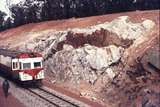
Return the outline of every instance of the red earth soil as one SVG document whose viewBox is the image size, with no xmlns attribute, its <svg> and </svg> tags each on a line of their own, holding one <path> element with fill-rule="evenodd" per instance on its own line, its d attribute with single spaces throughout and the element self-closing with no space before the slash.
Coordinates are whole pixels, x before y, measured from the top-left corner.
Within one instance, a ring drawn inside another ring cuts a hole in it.
<svg viewBox="0 0 160 107">
<path fill-rule="evenodd" d="M 65 89 L 54 84 L 54 85 L 50 83 L 46 78 L 43 82 L 45 85 L 46 86 L 56 91 L 68 96 L 72 98 L 85 103 L 86 104 L 90 105 L 92 107 L 105 107 L 103 105 L 96 103 L 98 102 L 89 101 L 91 100 L 84 98 L 86 97 L 80 97 L 80 96 L 69 91 Z"/>
</svg>

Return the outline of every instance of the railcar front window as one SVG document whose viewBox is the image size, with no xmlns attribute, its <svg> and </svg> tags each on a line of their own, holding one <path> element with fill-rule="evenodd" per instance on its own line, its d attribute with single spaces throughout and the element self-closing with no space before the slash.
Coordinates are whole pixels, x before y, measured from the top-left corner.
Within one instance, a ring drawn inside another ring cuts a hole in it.
<svg viewBox="0 0 160 107">
<path fill-rule="evenodd" d="M 41 68 L 41 62 L 34 62 L 34 68 Z"/>
<path fill-rule="evenodd" d="M 31 63 L 23 63 L 23 69 L 30 69 L 31 67 Z"/>
</svg>

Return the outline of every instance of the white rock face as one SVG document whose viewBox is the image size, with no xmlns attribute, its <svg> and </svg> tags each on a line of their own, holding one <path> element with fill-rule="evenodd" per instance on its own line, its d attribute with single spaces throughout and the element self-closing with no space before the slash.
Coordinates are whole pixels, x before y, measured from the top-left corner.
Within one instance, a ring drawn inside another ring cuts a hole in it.
<svg viewBox="0 0 160 107">
<path fill-rule="evenodd" d="M 145 20 L 142 22 L 143 27 L 147 29 L 148 30 L 154 27 L 155 25 L 155 23 L 151 20 L 147 20 L 149 19 Z"/>
<path fill-rule="evenodd" d="M 116 75 L 112 69 L 110 68 L 109 67 L 106 71 L 107 74 L 110 79 L 113 79 Z"/>
<path fill-rule="evenodd" d="M 101 48 L 94 47 L 92 46 L 88 46 L 84 47 L 84 49 L 87 55 L 86 58 L 92 68 L 99 70 L 103 69 L 101 68 L 106 68 L 111 64 L 118 61 L 120 58 L 122 54 L 122 52 L 121 54 L 122 48 L 119 47 L 119 48 L 113 45 L 110 46 Z"/>
<path fill-rule="evenodd" d="M 70 51 L 68 50 L 73 50 L 74 49 L 72 45 L 70 45 L 64 44 L 63 46 L 63 50 Z"/>
<path fill-rule="evenodd" d="M 137 38 L 143 34 L 143 27 L 138 23 L 133 23 L 130 21 L 129 21 L 128 17 L 124 16 L 122 16 L 119 18 L 114 20 L 107 26 L 109 31 L 115 32 L 118 36 L 119 35 L 120 38 L 133 40 Z"/>
<path fill-rule="evenodd" d="M 56 74 L 58 78 L 62 78 L 60 77 L 59 76 L 63 74 L 63 78 L 65 81 L 65 78 L 68 79 L 70 78 L 72 82 L 77 82 L 81 80 L 85 80 L 92 84 L 97 80 L 98 76 L 97 74 L 99 74 L 103 72 L 105 72 L 105 69 L 109 67 L 112 63 L 115 63 L 121 58 L 122 54 L 122 48 L 111 45 L 112 46 L 104 47 L 100 48 L 93 46 L 87 44 L 83 47 L 76 49 L 71 48 L 68 50 L 65 49 L 61 51 L 59 51 L 52 57 L 48 63 L 53 64 L 53 66 L 52 68 L 48 66 L 47 69 L 49 69 Z M 66 46 L 69 47 L 71 46 Z M 115 52 L 114 54 L 112 53 Z M 100 70 L 100 73 L 99 72 Z"/>
<path fill-rule="evenodd" d="M 76 34 L 77 33 L 83 33 L 87 35 L 87 34 L 91 34 L 97 30 L 103 29 L 108 30 L 115 33 L 119 36 L 119 38 L 125 39 L 134 40 L 141 36 L 148 30 L 153 28 L 155 24 L 153 21 L 149 20 L 148 19 L 144 21 L 141 23 L 134 23 L 130 21 L 128 16 L 123 16 L 119 17 L 115 19 L 111 22 L 107 22 L 93 26 L 86 28 L 82 29 L 74 28 L 76 29 L 71 29 L 70 31 Z"/>
</svg>

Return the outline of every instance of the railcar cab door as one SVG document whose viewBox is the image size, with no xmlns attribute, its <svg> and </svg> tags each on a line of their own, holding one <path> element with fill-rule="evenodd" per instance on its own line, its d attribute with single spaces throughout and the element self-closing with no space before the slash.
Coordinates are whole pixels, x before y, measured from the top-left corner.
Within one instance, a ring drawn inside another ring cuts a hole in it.
<svg viewBox="0 0 160 107">
<path fill-rule="evenodd" d="M 12 60 L 12 69 L 13 73 L 12 71 L 11 74 L 13 79 L 18 79 L 19 78 L 18 74 L 19 76 L 19 72 L 21 69 L 21 62 L 20 64 L 19 59 L 15 58 L 13 59 Z M 17 73 L 17 71 L 18 71 L 18 72 Z"/>
<path fill-rule="evenodd" d="M 21 68 L 21 64 L 18 59 L 12 59 L 12 69 L 13 71 L 18 70 L 22 69 Z"/>
</svg>

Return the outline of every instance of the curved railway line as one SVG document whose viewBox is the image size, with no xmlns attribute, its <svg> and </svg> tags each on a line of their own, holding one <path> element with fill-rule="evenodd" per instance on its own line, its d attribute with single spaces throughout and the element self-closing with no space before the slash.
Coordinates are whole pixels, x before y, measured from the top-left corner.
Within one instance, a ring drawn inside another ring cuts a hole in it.
<svg viewBox="0 0 160 107">
<path fill-rule="evenodd" d="M 49 104 L 53 106 L 51 107 L 55 106 L 53 107 L 83 107 L 78 104 L 75 104 L 75 103 L 68 100 L 64 98 L 61 98 L 64 96 L 57 95 L 48 90 L 44 88 L 40 88 L 40 87 L 35 89 L 28 88 L 27 90 L 39 97 L 49 103 L 51 103 Z"/>
<path fill-rule="evenodd" d="M 32 87 L 28 88 L 23 88 L 13 83 L 14 82 L 9 80 L 10 85 L 10 89 L 9 92 L 23 104 L 25 105 L 23 106 L 30 107 L 91 107 L 91 106 L 75 99 L 58 92 L 45 86 L 30 88 Z M 3 80 L 4 82 L 4 78 L 0 76 L 0 83 L 1 85 Z"/>
</svg>

